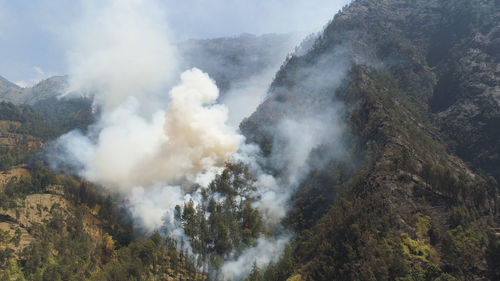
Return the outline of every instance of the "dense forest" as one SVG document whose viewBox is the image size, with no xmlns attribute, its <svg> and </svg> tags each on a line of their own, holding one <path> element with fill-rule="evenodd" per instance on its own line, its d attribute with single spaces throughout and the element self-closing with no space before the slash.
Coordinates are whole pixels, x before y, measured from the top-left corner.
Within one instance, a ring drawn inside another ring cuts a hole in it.
<svg viewBox="0 0 500 281">
<path fill-rule="evenodd" d="M 323 131 L 336 124 L 345 124 L 340 135 L 327 135 L 307 156 L 308 167 L 292 192 L 286 215 L 278 225 L 269 226 L 257 206 L 259 183 L 247 162 L 230 160 L 205 189 L 193 183 L 188 189 L 200 192 L 201 200 L 189 199 L 175 207 L 175 221 L 185 234 L 185 241 L 174 240 L 165 227 L 148 234 L 136 227 L 127 207 L 128 198 L 78 176 L 50 170 L 42 152 L 57 137 L 73 129 L 85 131 L 99 113 L 92 110 L 92 100 L 83 98 L 41 100 L 31 105 L 0 102 L 0 280 L 225 280 L 222 271 L 223 265 L 256 245 L 259 238 L 271 238 L 284 230 L 294 234 L 277 260 L 263 266 L 254 261 L 251 272 L 244 280 L 253 281 L 385 280 L 414 281 L 500 280 L 500 241 L 498 129 L 500 125 L 498 97 L 499 29 L 500 16 L 494 0 L 413 1 L 393 0 L 386 1 L 356 0 L 336 14 L 320 35 L 307 38 L 301 50 L 289 55 L 277 73 L 265 99 L 255 112 L 241 123 L 240 129 L 249 144 L 257 144 L 265 172 L 277 178 L 286 174 L 288 162 L 273 166 L 275 157 L 299 149 L 278 137 L 277 127 L 284 120 L 303 120 L 310 116 L 320 116 Z M 242 37 L 241 41 L 217 39 L 206 48 L 218 53 L 229 43 L 230 55 L 225 61 L 243 63 L 244 50 L 239 53 L 240 43 L 253 38 Z M 229 88 L 230 78 L 220 73 L 223 88 Z M 265 63 L 261 66 L 250 65 L 251 73 L 257 72 Z M 265 44 L 258 37 L 253 44 Z M 276 36 L 270 41 L 290 38 Z M 193 46 L 185 52 L 196 52 Z M 282 152 L 287 144 L 290 151 Z"/>
<path fill-rule="evenodd" d="M 73 129 L 77 129 L 86 130 L 87 126 L 93 122 L 94 118 L 91 108 L 91 101 L 88 99 L 65 99 L 59 100 L 55 98 L 52 98 L 38 102 L 35 106 L 26 105 L 16 106 L 11 103 L 0 102 L 0 119 L 2 123 L 0 134 L 6 145 L 0 146 L 0 165 L 2 170 L 7 170 L 14 166 L 28 162 L 29 158 L 41 149 L 42 143 L 54 139 L 63 134 Z"/>
<path fill-rule="evenodd" d="M 496 83 L 486 77 L 495 77 L 493 67 L 498 64 L 498 40 L 487 41 L 497 32 L 499 15 L 492 1 L 412 1 L 392 1 L 380 2 L 367 0 L 354 2 L 336 15 L 309 52 L 302 56 L 290 56 L 277 75 L 266 100 L 253 115 L 242 123 L 241 128 L 248 138 L 258 142 L 264 151 L 273 155 L 273 135 L 261 124 L 275 124 L 299 111 L 301 115 L 324 110 L 324 105 L 341 99 L 346 105 L 342 117 L 350 126 L 347 150 L 358 167 L 354 173 L 345 173 L 340 179 L 335 172 L 353 170 L 348 164 L 342 169 L 313 170 L 309 177 L 339 178 L 330 183 L 300 190 L 293 199 L 294 208 L 290 212 L 291 218 L 287 220 L 298 233 L 279 262 L 266 268 L 255 268 L 249 280 L 499 280 L 498 186 L 493 156 L 481 164 L 484 154 L 470 154 L 472 150 L 492 151 L 496 131 L 489 125 L 474 123 L 476 119 L 456 118 L 467 111 L 464 103 L 474 103 L 478 109 L 477 114 L 491 113 L 486 122 L 495 122 L 494 95 L 478 95 Z M 325 77 L 328 82 L 317 83 L 315 75 L 331 72 L 331 66 L 348 56 L 350 69 L 339 87 L 335 87 L 335 76 Z M 308 202 L 322 202 L 326 194 L 337 194 L 322 214 L 306 212 Z M 477 135 L 464 136 L 465 130 L 473 130 L 493 143 L 470 147 Z M 475 75 L 472 65 L 479 60 L 485 65 Z M 471 52 L 482 53 L 478 56 L 470 56 Z M 450 81 L 450 76 L 463 80 Z M 483 79 L 484 85 L 473 79 Z M 294 222 L 298 218 L 307 224 Z"/>
</svg>

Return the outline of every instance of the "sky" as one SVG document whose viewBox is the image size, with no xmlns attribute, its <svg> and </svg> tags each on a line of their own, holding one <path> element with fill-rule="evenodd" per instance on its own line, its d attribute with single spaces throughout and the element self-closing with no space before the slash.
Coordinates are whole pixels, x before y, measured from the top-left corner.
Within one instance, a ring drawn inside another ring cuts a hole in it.
<svg viewBox="0 0 500 281">
<path fill-rule="evenodd" d="M 268 33 L 307 32 L 319 31 L 334 15 L 334 14 L 351 0 L 163 0 L 159 0 L 173 37 L 178 41 L 193 38 L 209 38 L 235 36 L 243 33 L 262 34 Z M 70 1 L 64 0 L 0 0 L 0 75 L 22 86 L 29 86 L 47 77 L 67 74 L 66 61 L 66 53 L 69 47 L 68 34 L 72 25 L 82 14 L 83 7 L 91 0 Z"/>
</svg>

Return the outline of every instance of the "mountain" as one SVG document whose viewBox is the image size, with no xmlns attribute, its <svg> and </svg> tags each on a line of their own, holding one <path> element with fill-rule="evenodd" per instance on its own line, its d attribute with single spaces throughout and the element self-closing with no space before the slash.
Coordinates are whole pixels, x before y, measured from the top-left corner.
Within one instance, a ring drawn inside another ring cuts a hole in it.
<svg viewBox="0 0 500 281">
<path fill-rule="evenodd" d="M 334 106 L 343 106 L 339 116 L 347 125 L 344 137 L 325 144 L 325 149 L 335 149 L 334 141 L 343 142 L 348 156 L 340 160 L 333 158 L 325 159 L 334 165 L 326 165 L 312 170 L 296 193 L 287 223 L 299 233 L 289 249 L 278 263 L 252 273 L 253 280 L 363 280 L 499 280 L 498 263 L 500 255 L 498 226 L 500 221 L 498 211 L 498 148 L 499 108 L 498 37 L 500 17 L 495 1 L 447 1 L 357 0 L 337 14 L 307 54 L 290 57 L 277 74 L 266 99 L 252 115 L 240 125 L 248 140 L 258 142 L 262 150 L 270 157 L 277 150 L 274 127 L 284 120 L 314 115 Z M 338 171 L 351 171 L 354 164 L 354 171 L 339 178 Z M 336 120 L 322 119 L 327 124 Z"/>
<path fill-rule="evenodd" d="M 25 93 L 26 97 L 24 98 L 23 103 L 33 105 L 40 101 L 52 98 L 64 93 L 65 90 L 68 84 L 68 76 L 54 76 L 47 79 L 41 81 L 32 87 L 31 88 L 27 88 Z"/>
<path fill-rule="evenodd" d="M 70 130 L 77 129 L 85 132 L 95 120 L 91 100 L 87 98 L 56 98 L 66 89 L 68 76 L 48 78 L 29 88 L 22 88 L 4 79 L 0 81 L 0 219 L 0 279 L 13 280 L 127 280 L 157 280 L 206 280 L 208 272 L 200 267 L 201 255 L 196 258 L 180 250 L 176 240 L 162 238 L 159 233 L 145 234 L 139 229 L 134 229 L 127 209 L 123 207 L 127 199 L 104 188 L 87 182 L 78 177 L 62 173 L 56 174 L 47 167 L 45 150 L 53 147 L 53 140 Z M 279 65 L 281 59 L 285 57 L 291 39 L 289 35 L 277 35 L 255 36 L 248 35 L 235 38 L 191 41 L 185 48 L 188 67 L 200 65 L 214 77 L 219 85 L 225 85 L 227 91 L 233 82 L 238 82 L 246 76 L 257 75 Z M 241 245 L 250 245 L 262 232 L 258 213 L 250 207 L 249 203 L 235 208 L 228 213 L 234 215 L 232 232 L 237 221 L 236 217 L 249 217 L 246 226 L 251 225 L 254 230 L 251 234 L 243 227 L 237 230 Z M 232 249 L 222 238 L 217 238 L 216 247 L 217 253 L 211 263 L 219 263 L 219 252 L 228 255 Z M 221 219 L 228 211 L 224 210 L 211 211 L 219 218 L 213 232 L 225 227 Z M 192 243 L 194 248 L 202 250 L 205 264 L 208 258 L 207 253 L 215 250 Z M 237 165 L 227 168 L 226 174 L 241 174 L 244 169 Z M 228 67 L 220 67 L 216 62 L 226 63 Z M 194 56 L 200 52 L 205 55 L 200 57 Z M 209 193 L 212 199 L 217 195 Z M 185 220 L 189 217 L 185 210 Z M 214 188 L 221 189 L 217 183 Z"/>
<path fill-rule="evenodd" d="M 270 34 L 258 36 L 248 34 L 244 34 L 237 37 L 227 38 L 206 39 L 202 40 L 194 39 L 182 42 L 177 44 L 182 60 L 180 67 L 183 70 L 194 67 L 198 67 L 209 74 L 217 83 L 223 95 L 232 85 L 252 76 L 260 74 L 266 71 L 275 71 L 287 54 L 292 51 L 297 35 L 291 34 Z M 68 76 L 54 76 L 43 80 L 31 87 L 22 88 L 0 76 L 0 101 L 10 102 L 17 105 L 22 104 L 34 105 L 40 101 L 56 97 L 63 94 L 68 84 Z"/>
<path fill-rule="evenodd" d="M 176 242 L 157 233 L 146 235 L 134 229 L 126 209 L 127 199 L 76 177 L 50 171 L 36 154 L 43 144 L 74 128 L 84 129 L 94 121 L 89 100 L 57 100 L 52 96 L 63 83 L 63 78 L 42 82 L 31 90 L 32 99 L 23 97 L 21 101 L 35 105 L 0 103 L 0 140 L 2 171 L 0 178 L 0 277 L 10 280 L 217 280 L 223 263 L 250 249 L 256 252 L 256 241 L 283 232 L 295 234 L 277 261 L 263 267 L 254 261 L 252 270 L 245 280 L 319 281 L 324 280 L 500 280 L 499 146 L 499 11 L 495 0 L 355 0 L 336 15 L 318 37 L 310 37 L 302 48 L 288 56 L 275 76 L 265 100 L 239 127 L 247 142 L 258 144 L 263 158 L 258 160 L 267 177 L 293 183 L 282 193 L 292 193 L 286 216 L 279 227 L 269 228 L 255 204 L 260 198 L 250 168 L 241 163 L 228 163 L 203 192 L 198 206 L 191 200 L 175 207 L 174 218 L 192 246 L 191 251 L 180 249 Z M 286 37 L 243 37 L 184 42 L 181 49 L 189 59 L 184 67 L 197 65 L 214 77 L 222 91 L 227 91 L 233 83 L 271 67 L 282 51 Z M 3 96 L 14 101 L 24 90 L 1 78 L 0 87 Z M 35 102 L 38 94 L 48 98 Z M 272 199 L 272 208 L 282 203 Z"/>
<path fill-rule="evenodd" d="M 50 98 L 56 97 L 63 93 L 64 90 L 67 86 L 67 76 L 54 76 L 41 81 L 32 87 L 22 88 L 8 81 L 4 78 L 0 77 L 0 101 L 9 102 L 17 105 L 22 104 L 26 104 L 33 105 L 39 101 Z"/>
<path fill-rule="evenodd" d="M 181 68 L 185 69 L 196 67 L 208 73 L 217 83 L 217 85 L 223 93 L 229 89 L 232 84 L 237 83 L 252 76 L 257 75 L 270 69 L 273 71 L 278 68 L 287 55 L 293 51 L 293 47 L 297 44 L 296 40 L 297 34 L 267 34 L 258 36 L 250 34 L 243 34 L 237 37 L 208 39 L 202 40 L 189 40 L 178 44 L 178 48 L 184 60 Z"/>
<path fill-rule="evenodd" d="M 20 87 L 4 78 L 0 76 L 0 90 L 2 93 L 10 91 L 14 91 L 20 88 Z"/>
<path fill-rule="evenodd" d="M 11 82 L 0 76 L 0 95 L 2 96 L 2 100 L 18 100 L 22 94 L 23 91 L 22 88 Z"/>
</svg>

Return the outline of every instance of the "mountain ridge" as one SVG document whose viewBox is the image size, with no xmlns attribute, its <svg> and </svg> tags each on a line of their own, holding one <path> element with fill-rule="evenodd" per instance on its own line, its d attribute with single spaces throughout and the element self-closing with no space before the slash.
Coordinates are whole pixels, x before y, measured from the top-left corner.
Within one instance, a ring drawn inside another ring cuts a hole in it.
<svg viewBox="0 0 500 281">
<path fill-rule="evenodd" d="M 185 69 L 197 67 L 208 73 L 216 82 L 223 96 L 233 85 L 249 77 L 255 76 L 278 67 L 281 62 L 292 49 L 296 34 L 269 34 L 259 35 L 243 34 L 236 37 L 225 37 L 210 39 L 192 39 L 176 44 L 177 48 L 181 50 L 182 62 L 180 68 Z M 17 105 L 23 104 L 34 105 L 38 102 L 51 98 L 57 97 L 64 93 L 68 85 L 68 75 L 54 76 L 42 80 L 30 87 L 21 87 L 0 76 L 0 101 L 10 102 Z"/>
<path fill-rule="evenodd" d="M 487 165 L 470 165 L 480 157 L 471 149 L 472 156 L 465 157 L 455 143 L 467 151 L 469 142 L 474 139 L 495 138 L 496 130 L 475 130 L 478 134 L 473 136 L 467 128 L 475 128 L 474 121 L 467 112 L 467 106 L 450 103 L 452 115 L 433 106 L 447 73 L 462 75 L 480 87 L 475 90 L 464 86 L 461 94 L 451 88 L 449 95 L 471 97 L 480 91 L 483 105 L 473 99 L 462 99 L 462 103 L 475 105 L 475 112 L 484 112 L 495 125 L 498 106 L 495 95 L 498 75 L 494 68 L 498 55 L 495 51 L 497 42 L 492 37 L 496 32 L 499 17 L 493 1 L 407 1 L 393 0 L 381 1 L 357 0 L 337 14 L 307 54 L 289 58 L 279 71 L 264 102 L 240 127 L 250 142 L 255 141 L 268 156 L 273 154 L 273 132 L 265 129 L 289 117 L 289 112 L 305 115 L 314 112 L 329 100 L 340 100 L 346 109 L 341 118 L 346 121 L 352 138 L 346 149 L 353 159 L 364 159 L 351 175 L 339 181 L 300 190 L 293 200 L 292 216 L 287 222 L 299 232 L 289 254 L 283 256 L 281 261 L 261 271 L 254 271 L 255 280 L 284 280 L 292 275 L 301 280 L 469 280 L 487 278 L 498 281 L 498 239 L 490 229 L 496 229 L 500 222 L 497 210 L 499 202 L 497 181 L 480 170 L 487 170 Z M 330 72 L 328 67 L 340 59 L 349 61 L 348 74 L 339 86 L 332 79 L 316 80 L 323 85 L 311 87 L 307 77 Z M 306 213 L 308 200 L 314 202 L 332 193 L 337 195 L 329 199 L 322 213 Z M 455 71 L 448 65 L 463 54 L 465 71 Z M 332 170 L 315 170 L 310 177 L 331 177 Z M 458 114 L 466 121 L 447 126 L 447 121 Z M 484 51 L 468 48 L 475 45 L 476 37 L 485 43 Z M 484 73 L 470 73 L 478 65 L 483 66 Z M 482 84 L 482 75 L 492 82 Z M 331 59 L 325 67 L 323 57 Z M 471 59 L 481 62 L 470 63 Z"/>
<path fill-rule="evenodd" d="M 0 84 L 0 101 L 10 102 L 17 105 L 24 104 L 33 105 L 39 101 L 50 98 L 56 97 L 62 94 L 67 85 L 67 76 L 53 76 L 42 80 L 33 86 L 23 88 L 1 77 Z"/>
<path fill-rule="evenodd" d="M 500 201 L 496 168 L 500 161 L 497 157 L 499 120 L 498 85 L 498 11 L 493 0 L 421 0 L 356 0 L 337 14 L 308 50 L 289 55 L 274 78 L 264 102 L 239 126 L 248 143 L 258 143 L 264 157 L 262 169 L 278 178 L 289 171 L 297 172 L 298 183 L 285 192 L 293 193 L 283 227 L 296 233 L 279 260 L 260 269 L 255 261 L 251 274 L 244 280 L 255 281 L 386 280 L 409 281 L 500 280 Z M 176 252 L 176 243 L 155 233 L 146 239 L 132 239 L 129 221 L 117 221 L 123 202 L 95 194 L 99 187 L 69 176 L 54 174 L 42 166 L 29 166 L 34 181 L 8 183 L 6 191 L 19 195 L 14 204 L 29 203 L 23 212 L 36 212 L 29 193 L 44 192 L 53 195 L 64 187 L 63 195 L 83 209 L 61 221 L 52 219 L 32 232 L 40 237 L 60 237 L 65 243 L 34 244 L 18 262 L 11 256 L 8 264 L 0 262 L 17 276 L 49 280 L 69 276 L 92 280 L 167 279 L 182 278 L 192 280 L 218 279 L 209 266 L 219 268 L 234 251 L 240 252 L 253 246 L 259 235 L 270 235 L 262 224 L 261 214 L 253 207 L 255 182 L 248 168 L 241 164 L 228 164 L 203 194 L 202 204 L 195 206 L 192 200 L 175 207 L 176 220 L 189 239 L 197 256 L 197 268 L 184 251 Z M 2 102 L 2 110 L 10 119 L 2 127 L 8 134 L 22 128 L 35 135 L 34 115 Z M 75 118 L 75 124 L 58 123 L 60 131 L 93 123 L 88 114 L 72 116 L 73 108 L 91 108 L 87 100 L 57 114 L 50 101 L 45 103 L 44 113 L 56 113 L 52 120 Z M 82 230 L 84 218 L 90 216 L 102 217 L 106 238 L 88 247 L 89 238 Z M 306 143 L 311 147 L 305 167 L 289 170 L 294 161 L 273 161 L 277 157 L 300 151 Z M 281 136 L 284 123 L 286 133 L 302 136 L 296 144 Z M 225 46 L 232 50 L 239 49 L 230 39 L 228 45 L 217 45 L 210 47 L 223 53 Z M 7 223 L 14 223 L 15 211 L 4 205 L 8 212 Z M 222 90 L 232 80 L 219 73 Z M 240 52 L 235 64 L 245 62 L 246 52 Z M 46 214 L 50 206 L 40 204 L 39 216 Z M 53 259 L 44 260 L 39 255 L 43 251 Z M 72 240 L 82 244 L 68 248 Z M 4 244 L 15 243 L 16 235 Z M 258 72 L 254 64 L 248 73 Z M 80 261 L 85 264 L 84 271 L 78 266 Z M 61 256 L 51 249 L 61 249 Z M 32 215 L 34 222 L 41 219 Z M 222 195 L 226 200 L 217 202 Z"/>
</svg>

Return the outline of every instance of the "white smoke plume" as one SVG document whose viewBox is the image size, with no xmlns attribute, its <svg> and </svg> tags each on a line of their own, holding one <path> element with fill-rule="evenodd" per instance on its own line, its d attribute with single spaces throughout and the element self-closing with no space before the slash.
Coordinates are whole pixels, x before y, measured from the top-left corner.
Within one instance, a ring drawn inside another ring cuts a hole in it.
<svg viewBox="0 0 500 281">
<path fill-rule="evenodd" d="M 240 280 L 249 275 L 253 266 L 254 261 L 258 268 L 263 268 L 272 262 L 276 262 L 280 257 L 291 236 L 287 235 L 274 238 L 275 239 L 268 239 L 264 237 L 260 237 L 257 241 L 255 247 L 250 248 L 235 260 L 231 260 L 225 263 L 221 269 L 224 280 Z"/>
<path fill-rule="evenodd" d="M 212 80 L 197 68 L 183 73 L 181 77 L 182 83 L 170 91 L 170 102 L 165 112 L 158 111 L 148 120 L 140 116 L 138 109 L 138 101 L 132 97 L 109 113 L 105 112 L 97 126 L 99 130 L 95 139 L 72 132 L 60 138 L 58 144 L 72 161 L 77 160 L 79 167 L 84 167 L 79 173 L 89 180 L 126 192 L 137 186 L 151 186 L 158 183 L 178 184 L 186 181 L 194 183 L 198 174 L 207 172 L 223 166 L 237 150 L 242 137 L 226 125 L 227 117 L 227 107 L 214 104 L 219 92 Z"/>
<path fill-rule="evenodd" d="M 142 226 L 147 230 L 151 230 L 160 229 L 165 223 L 168 230 L 174 231 L 180 228 L 179 226 L 175 224 L 174 212 L 173 211 L 176 205 L 182 205 L 187 198 L 185 198 L 185 194 L 179 186 L 158 186 L 145 189 L 142 187 L 136 187 L 131 190 L 128 205 L 132 213 L 136 218 L 141 220 Z"/>
<path fill-rule="evenodd" d="M 147 188 L 139 187 L 133 188 L 129 194 L 127 205 L 134 219 L 140 224 L 137 225 L 146 231 L 160 230 L 166 232 L 169 237 L 179 242 L 184 242 L 184 249 L 192 253 L 190 246 L 181 224 L 175 217 L 175 209 L 176 205 L 180 206 L 191 199 L 195 202 L 199 201 L 198 195 L 187 194 L 180 186 L 158 185 Z"/>
<path fill-rule="evenodd" d="M 303 178 L 314 168 L 322 167 L 326 164 L 317 159 L 311 160 L 311 153 L 316 149 L 327 144 L 331 145 L 330 155 L 323 157 L 327 159 L 341 159 L 346 156 L 341 138 L 345 131 L 340 112 L 341 108 L 339 103 L 337 108 L 332 106 L 329 110 L 306 117 L 283 119 L 273 128 L 273 151 L 269 157 L 263 158 L 258 147 L 253 144 L 242 144 L 237 154 L 232 157 L 236 160 L 241 161 L 249 166 L 251 171 L 256 178 L 257 192 L 259 199 L 252 205 L 260 211 L 267 226 L 274 229 L 286 215 L 290 205 L 290 198 L 296 191 Z M 279 171 L 279 175 L 274 176 L 265 171 L 261 166 L 270 166 Z"/>
<path fill-rule="evenodd" d="M 80 1 L 84 13 L 75 25 L 70 27 L 70 34 L 67 38 L 70 47 L 67 53 L 68 67 L 70 74 L 70 86 L 67 93 L 78 91 L 93 94 L 98 104 L 109 110 L 120 105 L 131 96 L 137 97 L 142 103 L 155 102 L 154 97 L 164 89 L 167 83 L 176 76 L 174 71 L 177 65 L 176 56 L 176 51 L 168 39 L 169 31 L 164 19 L 163 10 L 159 1 L 123 0 L 95 1 Z"/>
<path fill-rule="evenodd" d="M 152 231 L 165 223 L 170 231 L 176 229 L 172 214 L 175 205 L 183 203 L 187 195 L 184 189 L 193 183 L 207 184 L 237 149 L 242 138 L 235 130 L 226 125 L 228 112 L 226 107 L 215 103 L 220 92 L 208 75 L 197 69 L 188 70 L 181 75 L 181 82 L 169 91 L 169 87 L 178 77 L 177 64 L 179 58 L 169 39 L 169 31 L 165 21 L 161 1 L 125 0 L 81 1 L 83 16 L 70 29 L 68 59 L 70 74 L 70 85 L 67 95 L 75 92 L 91 94 L 101 111 L 98 122 L 90 127 L 87 134 L 76 131 L 70 132 L 56 140 L 57 153 L 49 155 L 53 167 L 72 167 L 73 171 L 91 181 L 99 183 L 127 197 L 132 214 L 145 230 Z"/>
<path fill-rule="evenodd" d="M 167 91 L 177 73 L 176 51 L 168 41 L 168 30 L 155 1 L 128 0 L 122 1 L 112 0 L 95 9 L 90 6 L 74 33 L 74 46 L 68 54 L 71 72 L 70 91 L 91 92 L 102 110 L 99 121 L 90 128 L 86 134 L 74 131 L 59 138 L 56 143 L 59 153 L 51 156 L 54 169 L 61 165 L 70 166 L 80 175 L 91 181 L 99 183 L 126 196 L 132 215 L 143 228 L 149 231 L 164 227 L 174 239 L 187 241 L 182 228 L 174 217 L 174 208 L 193 198 L 195 204 L 199 199 L 199 190 L 189 190 L 194 182 L 205 187 L 230 159 L 241 160 L 248 164 L 256 178 L 257 193 L 260 199 L 253 204 L 261 213 L 267 226 L 280 235 L 274 239 L 259 238 L 255 247 L 245 250 L 242 255 L 236 256 L 222 267 L 224 278 L 239 279 L 250 271 L 254 260 L 261 267 L 277 260 L 290 237 L 277 230 L 289 207 L 290 199 L 300 181 L 314 165 L 308 162 L 312 151 L 327 142 L 335 141 L 342 132 L 336 109 L 307 116 L 297 116 L 282 120 L 274 129 L 275 149 L 269 159 L 263 159 L 255 145 L 242 145 L 244 139 L 235 128 L 238 122 L 252 112 L 264 96 L 264 86 L 271 77 L 268 73 L 254 79 L 265 82 L 252 86 L 252 82 L 242 86 L 240 94 L 246 95 L 254 91 L 256 95 L 247 100 L 230 94 L 224 102 L 238 112 L 230 116 L 232 126 L 228 125 L 228 107 L 216 103 L 220 92 L 208 75 L 195 68 L 182 73 L 180 84 Z M 262 161 L 282 172 L 279 176 L 273 176 L 262 168 Z M 322 80 L 322 75 L 316 75 L 314 84 Z"/>
</svg>

